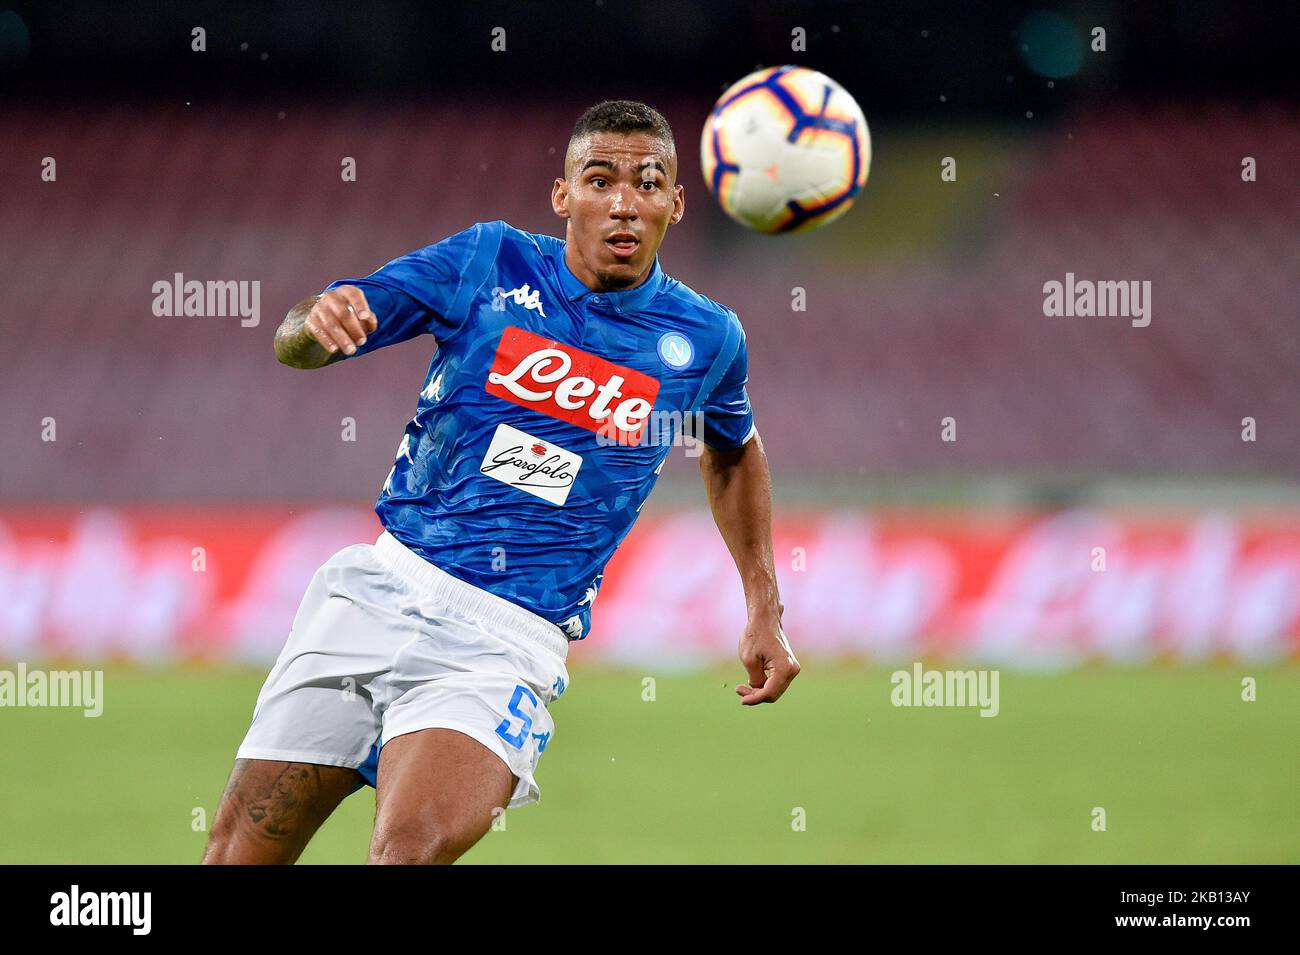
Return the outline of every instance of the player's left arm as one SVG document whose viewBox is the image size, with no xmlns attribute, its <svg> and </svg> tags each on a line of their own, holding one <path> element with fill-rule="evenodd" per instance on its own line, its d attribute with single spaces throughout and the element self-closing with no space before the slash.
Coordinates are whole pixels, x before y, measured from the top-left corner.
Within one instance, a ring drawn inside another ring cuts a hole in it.
<svg viewBox="0 0 1300 955">
<path fill-rule="evenodd" d="M 757 431 L 737 448 L 714 448 L 704 443 L 699 462 L 714 520 L 735 562 L 742 581 L 747 609 L 747 624 L 739 644 L 739 656 L 749 676 L 749 684 L 735 687 L 745 706 L 777 701 L 801 670 L 785 635 L 781 623 L 784 607 L 780 599 L 775 572 L 771 531 L 771 486 L 768 460 Z"/>
</svg>

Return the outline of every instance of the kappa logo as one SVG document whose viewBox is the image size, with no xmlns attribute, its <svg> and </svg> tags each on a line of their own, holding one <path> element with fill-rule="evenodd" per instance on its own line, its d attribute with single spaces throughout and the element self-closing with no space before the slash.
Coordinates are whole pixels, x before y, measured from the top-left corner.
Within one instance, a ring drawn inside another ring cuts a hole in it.
<svg viewBox="0 0 1300 955">
<path fill-rule="evenodd" d="M 578 640 L 583 639 L 584 627 L 580 614 L 576 614 L 557 624 L 563 629 L 570 640 Z M 583 598 L 578 602 L 577 606 L 593 605 L 598 593 L 600 581 L 603 577 L 603 573 L 593 578 L 591 585 L 587 587 Z M 559 687 L 559 693 L 563 693 L 565 686 L 561 683 Z"/>
<path fill-rule="evenodd" d="M 597 575 L 593 580 L 591 585 L 587 587 L 583 599 L 579 601 L 578 606 L 586 604 L 593 604 L 597 596 L 599 587 L 599 582 L 603 577 L 603 573 Z"/>
<path fill-rule="evenodd" d="M 539 291 L 531 289 L 529 284 L 525 284 L 509 291 L 501 290 L 499 293 L 503 299 L 509 299 L 529 310 L 536 310 L 541 317 L 545 318 L 546 316 L 541 303 Z"/>
</svg>

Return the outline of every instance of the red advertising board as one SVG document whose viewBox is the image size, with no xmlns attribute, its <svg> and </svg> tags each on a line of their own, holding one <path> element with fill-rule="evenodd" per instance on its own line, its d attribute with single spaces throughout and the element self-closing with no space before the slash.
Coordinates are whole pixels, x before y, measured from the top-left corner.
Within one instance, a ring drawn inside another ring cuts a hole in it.
<svg viewBox="0 0 1300 955">
<path fill-rule="evenodd" d="M 881 512 L 848 509 L 784 513 L 774 523 L 774 544 L 788 635 L 800 655 L 867 657 L 889 662 L 927 656 L 985 659 L 1011 665 L 1060 666 L 1092 659 L 1124 664 L 1150 660 L 1269 659 L 1300 654 L 1300 513 L 1133 514 L 1080 510 L 1047 513 Z M 177 508 L 0 511 L 0 659 L 94 658 L 271 660 L 279 650 L 303 591 L 316 567 L 342 546 L 374 540 L 381 527 L 364 507 L 314 510 Z M 744 604 L 734 566 L 706 510 L 688 510 L 643 518 L 612 560 L 593 612 L 592 634 L 575 649 L 573 660 L 701 662 L 731 657 L 744 624 Z"/>
</svg>

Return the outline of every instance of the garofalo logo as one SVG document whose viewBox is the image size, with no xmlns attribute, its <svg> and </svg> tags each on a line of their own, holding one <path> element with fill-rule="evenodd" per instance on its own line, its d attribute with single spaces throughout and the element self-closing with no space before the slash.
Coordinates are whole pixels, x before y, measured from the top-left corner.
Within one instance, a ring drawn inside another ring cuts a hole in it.
<svg viewBox="0 0 1300 955">
<path fill-rule="evenodd" d="M 544 441 L 502 422 L 497 428 L 480 467 L 482 474 L 556 505 L 564 504 L 582 465 L 582 457 L 549 441 Z"/>
</svg>

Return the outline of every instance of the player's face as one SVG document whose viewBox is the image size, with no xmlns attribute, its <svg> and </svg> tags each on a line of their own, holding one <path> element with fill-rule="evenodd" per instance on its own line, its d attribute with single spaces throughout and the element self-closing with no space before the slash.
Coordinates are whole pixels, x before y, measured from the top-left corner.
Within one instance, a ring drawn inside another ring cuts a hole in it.
<svg viewBox="0 0 1300 955">
<path fill-rule="evenodd" d="M 566 262 L 575 275 L 592 289 L 617 290 L 637 286 L 647 276 L 668 227 L 680 220 L 684 212 L 683 188 L 676 184 L 676 156 L 657 138 L 649 134 L 595 133 L 578 143 L 566 159 L 566 178 L 555 180 L 552 197 L 554 212 L 568 220 Z"/>
</svg>

